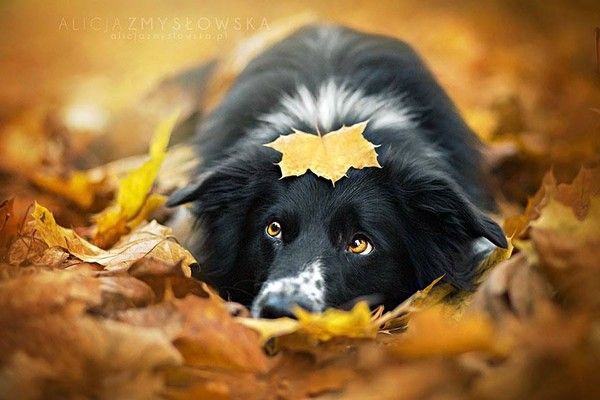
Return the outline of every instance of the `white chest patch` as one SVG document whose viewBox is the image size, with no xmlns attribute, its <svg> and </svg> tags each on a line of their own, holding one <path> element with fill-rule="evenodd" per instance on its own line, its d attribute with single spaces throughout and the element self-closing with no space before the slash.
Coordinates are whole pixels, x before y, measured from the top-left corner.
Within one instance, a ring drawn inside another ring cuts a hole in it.
<svg viewBox="0 0 600 400">
<path fill-rule="evenodd" d="M 268 297 L 275 296 L 292 299 L 296 298 L 305 300 L 313 307 L 314 311 L 322 311 L 325 304 L 325 288 L 324 279 L 322 273 L 322 261 L 318 259 L 311 263 L 307 264 L 301 272 L 297 276 L 281 278 L 273 281 L 266 281 L 262 287 L 252 306 L 252 315 L 256 317 L 260 315 L 261 307 Z"/>
</svg>

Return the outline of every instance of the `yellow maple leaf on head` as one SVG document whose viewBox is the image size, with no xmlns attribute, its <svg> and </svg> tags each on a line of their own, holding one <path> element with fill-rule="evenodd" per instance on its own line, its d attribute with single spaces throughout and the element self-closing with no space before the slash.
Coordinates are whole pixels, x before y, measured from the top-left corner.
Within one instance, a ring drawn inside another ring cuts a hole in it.
<svg viewBox="0 0 600 400">
<path fill-rule="evenodd" d="M 344 126 L 338 130 L 322 135 L 311 134 L 295 130 L 291 134 L 279 136 L 276 140 L 264 145 L 282 153 L 282 159 L 278 164 L 282 172 L 282 177 L 295 176 L 301 176 L 309 170 L 319 176 L 330 180 L 333 184 L 345 176 L 350 168 L 360 169 L 368 167 L 382 168 L 377 159 L 376 146 L 369 141 L 362 135 L 369 121 L 364 121 L 348 127 Z"/>
</svg>

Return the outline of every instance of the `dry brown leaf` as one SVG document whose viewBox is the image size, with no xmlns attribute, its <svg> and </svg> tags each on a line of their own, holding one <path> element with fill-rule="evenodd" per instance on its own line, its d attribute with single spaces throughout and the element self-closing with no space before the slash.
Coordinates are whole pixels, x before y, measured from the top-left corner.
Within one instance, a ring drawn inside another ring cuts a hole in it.
<svg viewBox="0 0 600 400">
<path fill-rule="evenodd" d="M 89 316 L 85 311 L 102 304 L 100 281 L 78 273 L 55 271 L 19 277 L 0 285 L 0 399 L 24 399 L 90 397 L 104 399 L 145 399 L 157 396 L 163 386 L 163 377 L 158 371 L 158 367 L 175 366 L 181 363 L 181 357 L 165 336 L 157 329 L 134 328 L 119 322 Z"/>
<path fill-rule="evenodd" d="M 173 300 L 174 305 L 183 317 L 183 328 L 175 340 L 174 343 L 183 356 L 187 365 L 198 367 L 222 368 L 241 371 L 267 372 L 268 363 L 260 345 L 259 335 L 252 330 L 236 322 L 230 315 L 223 302 L 212 298 L 204 299 L 193 296 L 187 296 L 186 298 Z"/>
<path fill-rule="evenodd" d="M 9 244 L 13 237 L 16 233 L 16 225 L 12 219 L 14 219 L 14 199 L 11 198 L 0 203 L 0 261 L 4 260 L 6 253 L 5 253 Z"/>
<path fill-rule="evenodd" d="M 88 242 L 73 231 L 59 226 L 54 219 L 53 215 L 48 210 L 36 203 L 33 207 L 30 218 L 24 226 L 19 238 L 10 249 L 9 259 L 16 263 L 22 263 L 34 256 L 38 259 L 48 249 L 59 247 L 73 256 L 83 261 L 100 264 L 110 271 L 125 270 L 142 258 L 150 256 L 167 264 L 173 264 L 181 261 L 181 267 L 187 276 L 191 275 L 190 265 L 196 262 L 189 252 L 181 247 L 171 235 L 171 230 L 153 221 L 136 229 L 130 234 L 123 237 L 111 250 L 104 250 Z M 38 254 L 30 249 L 37 245 Z"/>
<path fill-rule="evenodd" d="M 443 285 L 439 290 L 435 290 L 443 276 L 441 276 L 432 281 L 428 286 L 423 289 L 418 291 L 395 308 L 381 315 L 375 314 L 372 319 L 374 326 L 383 331 L 395 329 L 400 329 L 405 327 L 411 312 L 423 308 L 429 307 L 437 304 L 448 294 L 450 289 L 447 285 Z M 382 307 L 379 312 L 383 312 Z"/>
<path fill-rule="evenodd" d="M 532 243 L 538 258 L 540 266 L 552 284 L 558 291 L 560 296 L 567 305 L 600 313 L 600 295 L 597 285 L 600 280 L 600 268 L 598 262 L 600 258 L 600 206 L 600 196 L 595 196 L 591 198 L 587 214 L 583 220 L 578 219 L 572 209 L 555 200 L 551 200 L 543 210 L 539 219 L 533 222 L 530 234 Z"/>
<path fill-rule="evenodd" d="M 295 131 L 291 134 L 281 136 L 274 141 L 265 145 L 282 153 L 282 159 L 279 163 L 283 177 L 304 175 L 309 169 L 317 175 L 332 181 L 333 184 L 344 176 L 351 167 L 358 169 L 369 167 L 381 168 L 377 158 L 376 146 L 364 138 L 363 134 L 368 122 L 366 121 L 347 127 L 343 127 L 335 131 L 322 135 L 318 135 Z"/>
<path fill-rule="evenodd" d="M 209 294 L 204 283 L 186 274 L 187 268 L 182 268 L 183 260 L 172 263 L 167 263 L 164 259 L 156 258 L 151 254 L 133 264 L 128 271 L 129 275 L 136 277 L 150 286 L 158 299 L 164 298 L 166 293 L 171 293 L 174 297 L 181 298 L 191 294 L 201 297 L 207 297 Z"/>
<path fill-rule="evenodd" d="M 552 289 L 537 267 L 529 263 L 524 253 L 520 253 L 511 259 L 501 263 L 492 270 L 475 294 L 471 306 L 474 311 L 484 312 L 495 320 L 500 321 L 506 318 L 516 317 L 521 318 L 528 318 L 535 314 L 540 304 L 549 301 L 552 296 Z"/>
</svg>

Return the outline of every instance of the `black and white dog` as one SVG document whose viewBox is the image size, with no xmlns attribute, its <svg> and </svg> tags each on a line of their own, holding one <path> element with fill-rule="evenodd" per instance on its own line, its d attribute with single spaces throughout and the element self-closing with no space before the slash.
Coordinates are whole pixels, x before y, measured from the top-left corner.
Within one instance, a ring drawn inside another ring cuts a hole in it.
<svg viewBox="0 0 600 400">
<path fill-rule="evenodd" d="M 457 287 L 469 288 L 476 263 L 494 246 L 507 247 L 504 231 L 485 214 L 495 204 L 484 187 L 476 138 L 460 117 L 454 106 L 415 52 L 406 44 L 396 39 L 357 32 L 346 28 L 320 25 L 303 28 L 258 56 L 245 68 L 220 105 L 199 125 L 198 144 L 202 165 L 195 182 L 171 195 L 169 206 L 191 202 L 197 224 L 188 241 L 201 266 L 199 276 L 219 289 L 222 296 L 251 306 L 253 315 L 264 317 L 288 316 L 295 305 L 314 311 L 351 304 L 362 296 L 391 308 L 440 276 Z M 297 129 L 306 132 L 328 132 L 368 120 L 365 137 L 376 146 L 381 167 L 352 170 L 335 185 L 312 174 L 282 179 L 278 163 L 282 154 L 263 145 Z"/>
</svg>

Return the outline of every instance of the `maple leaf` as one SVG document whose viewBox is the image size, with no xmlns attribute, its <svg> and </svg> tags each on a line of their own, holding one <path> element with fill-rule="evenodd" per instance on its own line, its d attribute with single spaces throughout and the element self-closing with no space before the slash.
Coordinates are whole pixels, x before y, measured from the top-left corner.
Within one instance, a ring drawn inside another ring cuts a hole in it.
<svg viewBox="0 0 600 400">
<path fill-rule="evenodd" d="M 297 306 L 294 313 L 298 319 L 299 325 L 302 332 L 307 334 L 322 341 L 326 341 L 339 336 L 354 338 L 371 338 L 375 336 L 377 332 L 371 321 L 371 313 L 367 302 L 359 302 L 349 311 L 340 310 L 331 308 L 322 313 L 318 314 L 311 313 Z"/>
<path fill-rule="evenodd" d="M 98 224 L 94 242 L 102 247 L 107 247 L 114 243 L 120 236 L 138 224 L 166 201 L 166 197 L 156 194 L 148 196 L 164 160 L 171 133 L 179 116 L 179 112 L 175 112 L 159 124 L 156 129 L 149 150 L 149 159 L 139 167 L 129 172 L 125 177 L 120 180 L 115 202 L 104 211 L 94 216 L 94 221 Z"/>
<path fill-rule="evenodd" d="M 272 142 L 264 145 L 282 153 L 282 160 L 278 163 L 283 177 L 304 175 L 309 169 L 315 174 L 329 180 L 334 184 L 344 176 L 351 167 L 358 169 L 369 167 L 382 168 L 377 159 L 376 146 L 364 138 L 363 133 L 369 121 L 365 121 L 322 135 L 311 134 L 295 130 L 292 134 L 282 135 Z"/>
<path fill-rule="evenodd" d="M 299 335 L 310 340 L 328 341 L 336 337 L 359 338 L 371 338 L 375 336 L 378 326 L 372 322 L 370 310 L 366 302 L 359 302 L 349 311 L 330 308 L 322 313 L 312 313 L 299 307 L 294 310 L 297 320 L 286 318 L 271 319 L 237 318 L 238 322 L 260 333 L 261 343 L 264 344 L 271 338 L 295 334 Z"/>
</svg>

